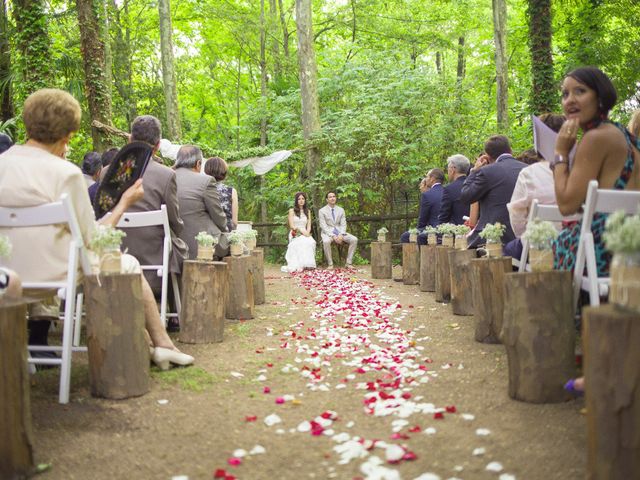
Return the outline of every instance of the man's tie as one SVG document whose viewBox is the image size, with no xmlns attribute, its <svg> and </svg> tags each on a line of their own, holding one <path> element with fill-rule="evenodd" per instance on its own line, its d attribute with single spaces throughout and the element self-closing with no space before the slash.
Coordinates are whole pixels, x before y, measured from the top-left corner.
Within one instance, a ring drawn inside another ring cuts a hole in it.
<svg viewBox="0 0 640 480">
<path fill-rule="evenodd" d="M 335 213 L 334 208 L 331 208 L 332 217 L 334 224 L 333 234 L 338 235 L 339 233 L 338 229 L 335 226 Z"/>
</svg>

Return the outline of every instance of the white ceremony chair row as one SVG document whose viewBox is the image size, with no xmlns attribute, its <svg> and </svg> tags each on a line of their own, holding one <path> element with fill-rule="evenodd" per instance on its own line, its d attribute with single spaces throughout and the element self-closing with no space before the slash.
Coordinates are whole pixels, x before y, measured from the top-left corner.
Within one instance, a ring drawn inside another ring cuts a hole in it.
<svg viewBox="0 0 640 480">
<path fill-rule="evenodd" d="M 65 300 L 62 335 L 62 346 L 29 346 L 29 351 L 55 351 L 61 353 L 61 358 L 51 359 L 29 358 L 30 364 L 60 365 L 59 402 L 63 404 L 68 403 L 69 399 L 72 351 L 86 351 L 86 347 L 73 347 L 74 322 L 79 327 L 82 312 L 83 294 L 78 292 L 77 285 L 79 279 L 78 270 L 79 265 L 87 276 L 92 272 L 77 219 L 70 198 L 65 194 L 61 196 L 60 201 L 33 207 L 16 208 L 0 207 L 0 227 L 13 228 L 24 228 L 53 225 L 64 226 L 69 229 L 71 236 L 66 279 L 56 282 L 35 282 L 25 276 L 23 272 L 17 272 L 21 277 L 25 295 L 29 296 L 29 290 L 37 290 L 48 289 L 55 290 L 60 298 Z M 47 265 L 46 253 L 33 250 L 32 255 L 42 255 L 42 264 Z M 11 232 L 7 234 L 11 239 Z"/>
</svg>

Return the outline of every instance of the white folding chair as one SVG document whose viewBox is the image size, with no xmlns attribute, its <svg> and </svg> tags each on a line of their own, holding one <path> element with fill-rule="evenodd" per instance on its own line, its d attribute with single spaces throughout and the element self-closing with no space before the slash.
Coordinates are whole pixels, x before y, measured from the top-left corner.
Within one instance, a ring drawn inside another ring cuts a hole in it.
<svg viewBox="0 0 640 480">
<path fill-rule="evenodd" d="M 589 184 L 585 203 L 579 243 L 576 258 L 574 274 L 574 300 L 577 306 L 578 297 L 581 289 L 589 292 L 590 306 L 599 306 L 601 297 L 608 293 L 609 277 L 598 277 L 596 263 L 594 241 L 591 225 L 595 213 L 612 213 L 621 209 L 627 214 L 634 214 L 638 212 L 640 207 L 640 191 L 632 191 L 608 189 L 599 189 L 597 180 L 592 180 Z M 584 277 L 584 268 L 586 262 L 587 274 Z"/>
<path fill-rule="evenodd" d="M 169 270 L 169 262 L 172 245 L 171 235 L 166 207 L 164 203 L 159 210 L 143 212 L 127 212 L 123 214 L 117 226 L 119 228 L 138 228 L 161 225 L 164 231 L 162 265 L 141 265 L 142 270 L 155 270 L 162 280 L 160 314 L 162 322 L 166 325 L 168 316 L 178 317 L 181 309 L 180 294 L 177 279 L 175 274 L 171 274 L 172 284 L 176 309 L 176 313 L 167 313 L 167 299 Z"/>
<path fill-rule="evenodd" d="M 17 272 L 23 279 L 23 287 L 27 296 L 30 289 L 49 289 L 57 291 L 58 297 L 65 300 L 65 306 L 62 336 L 62 346 L 29 346 L 29 351 L 54 351 L 61 352 L 61 358 L 30 358 L 29 362 L 33 364 L 54 365 L 61 365 L 59 393 L 59 402 L 63 404 L 68 403 L 69 399 L 72 351 L 86 351 L 86 347 L 73 347 L 74 318 L 79 325 L 81 318 L 83 295 L 77 292 L 78 272 L 79 264 L 85 273 L 90 275 L 91 271 L 89 260 L 87 256 L 78 222 L 70 198 L 65 194 L 61 196 L 60 201 L 33 207 L 14 208 L 8 207 L 0 207 L 0 227 L 12 229 L 52 225 L 66 225 L 71 235 L 68 256 L 67 277 L 63 280 L 55 282 L 40 282 L 32 281 L 22 272 Z M 35 255 L 41 255 L 43 264 L 47 263 L 47 252 L 34 249 L 31 253 Z M 11 230 L 7 230 L 7 234 L 11 239 Z"/>
</svg>

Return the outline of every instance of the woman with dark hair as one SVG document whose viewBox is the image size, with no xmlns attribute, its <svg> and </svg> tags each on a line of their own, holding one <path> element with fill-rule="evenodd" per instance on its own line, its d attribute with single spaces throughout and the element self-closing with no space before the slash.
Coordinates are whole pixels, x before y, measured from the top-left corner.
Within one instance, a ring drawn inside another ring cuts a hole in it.
<svg viewBox="0 0 640 480">
<path fill-rule="evenodd" d="M 228 165 L 221 157 L 213 157 L 208 159 L 204 165 L 203 172 L 216 180 L 216 185 L 221 204 L 227 218 L 227 227 L 229 231 L 236 230 L 238 222 L 238 198 L 236 189 L 221 182 L 226 178 L 228 170 Z"/>
<path fill-rule="evenodd" d="M 302 192 L 296 192 L 294 199 L 294 207 L 289 209 L 288 222 L 290 230 L 289 235 L 289 242 L 285 258 L 288 264 L 280 269 L 284 272 L 299 272 L 306 268 L 316 268 L 315 254 L 316 252 L 316 242 L 311 235 L 311 215 L 307 205 L 307 201 L 306 194 Z"/>
</svg>

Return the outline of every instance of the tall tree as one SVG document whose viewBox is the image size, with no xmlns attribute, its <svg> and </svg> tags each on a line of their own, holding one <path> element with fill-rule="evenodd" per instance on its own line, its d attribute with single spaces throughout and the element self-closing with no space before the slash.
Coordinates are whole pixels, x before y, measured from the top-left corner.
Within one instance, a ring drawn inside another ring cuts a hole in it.
<svg viewBox="0 0 640 480">
<path fill-rule="evenodd" d="M 90 112 L 91 120 L 97 120 L 107 125 L 111 125 L 111 96 L 105 73 L 105 65 L 104 46 L 101 35 L 99 15 L 103 8 L 99 0 L 76 0 L 78 19 L 81 41 L 81 50 L 83 61 L 85 90 Z M 92 126 L 93 149 L 99 151 L 103 149 L 105 145 L 100 131 Z"/>
<path fill-rule="evenodd" d="M 0 0 L 0 123 L 14 117 L 14 113 L 10 80 L 11 74 L 11 56 L 10 52 L 8 22 L 6 4 L 5 0 Z"/>
<path fill-rule="evenodd" d="M 313 137 L 320 132 L 321 128 L 317 90 L 317 69 L 314 44 L 312 17 L 311 0 L 296 0 L 296 18 L 298 45 L 298 55 L 300 86 L 301 93 L 303 134 L 305 142 L 311 142 Z M 306 174 L 309 179 L 313 179 L 320 161 L 320 154 L 317 147 L 312 146 L 307 152 Z M 316 187 L 312 187 L 312 196 L 314 205 L 318 205 L 317 191 Z"/>
<path fill-rule="evenodd" d="M 129 10 L 129 0 L 124 0 L 120 9 L 115 0 L 111 0 L 111 9 L 113 16 L 112 28 L 114 33 L 113 68 L 115 75 L 113 76 L 114 84 L 124 105 L 124 109 L 123 107 L 127 127 L 131 124 L 137 115 L 137 108 L 134 96 L 133 77 L 132 71 L 131 30 L 128 24 Z"/>
<path fill-rule="evenodd" d="M 167 133 L 168 138 L 172 140 L 179 140 L 181 136 L 181 126 L 177 92 L 177 83 L 176 78 L 172 39 L 172 30 L 170 6 L 170 0 L 159 0 L 158 4 L 159 12 L 160 33 L 163 81 L 166 111 L 168 132 Z"/>
<path fill-rule="evenodd" d="M 465 51 L 464 47 L 465 43 L 465 37 L 461 35 L 458 39 L 458 43 L 457 54 L 458 52 L 457 61 L 457 78 L 459 83 L 464 79 L 465 73 L 465 67 L 466 63 L 465 56 Z"/>
<path fill-rule="evenodd" d="M 552 50 L 552 21 L 551 0 L 528 0 L 527 13 L 529 28 L 529 44 L 531 55 L 531 67 L 532 81 L 531 104 L 533 113 L 538 114 L 554 111 L 557 107 L 557 99 L 555 83 Z"/>
<path fill-rule="evenodd" d="M 267 29 L 271 37 L 271 53 L 273 61 L 273 72 L 275 81 L 278 82 L 282 75 L 282 68 L 280 56 L 279 40 L 277 36 L 278 32 L 277 5 L 276 0 L 269 0 L 269 23 L 268 21 L 269 28 Z"/>
<path fill-rule="evenodd" d="M 290 35 L 288 30 L 287 25 L 284 8 L 283 7 L 283 0 L 278 0 L 278 4 L 280 13 L 280 20 L 283 36 L 283 51 L 284 55 L 287 60 L 289 59 L 289 37 Z"/>
<path fill-rule="evenodd" d="M 508 69 L 506 51 L 506 19 L 507 13 L 506 0 L 492 0 L 493 10 L 494 37 L 495 49 L 496 84 L 497 110 L 497 124 L 500 131 L 505 133 L 508 129 L 508 92 L 507 69 Z"/>
</svg>

